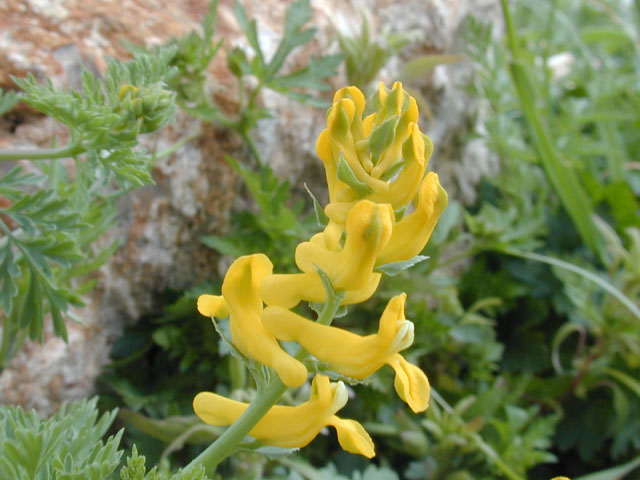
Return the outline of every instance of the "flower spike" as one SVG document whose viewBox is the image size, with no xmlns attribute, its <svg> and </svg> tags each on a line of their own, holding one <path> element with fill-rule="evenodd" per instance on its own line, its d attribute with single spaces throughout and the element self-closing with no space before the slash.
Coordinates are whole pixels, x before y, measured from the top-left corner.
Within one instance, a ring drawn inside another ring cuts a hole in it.
<svg viewBox="0 0 640 480">
<path fill-rule="evenodd" d="M 390 203 L 395 211 L 403 208 L 413 200 L 425 171 L 428 158 L 433 150 L 430 140 L 421 133 L 417 124 L 419 114 L 416 100 L 405 92 L 400 82 L 396 82 L 390 91 L 381 83 L 373 103 L 376 111 L 363 119 L 364 95 L 355 87 L 345 87 L 337 92 L 327 115 L 327 127 L 319 136 L 316 145 L 317 154 L 324 163 L 329 192 L 330 204 L 341 203 L 353 204 L 361 198 L 380 203 Z"/>
</svg>

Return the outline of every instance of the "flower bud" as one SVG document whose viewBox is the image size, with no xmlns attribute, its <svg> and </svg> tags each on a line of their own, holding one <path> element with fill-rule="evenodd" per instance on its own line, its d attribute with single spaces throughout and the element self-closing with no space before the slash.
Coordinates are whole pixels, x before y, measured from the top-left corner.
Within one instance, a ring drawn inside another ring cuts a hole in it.
<svg viewBox="0 0 640 480">
<path fill-rule="evenodd" d="M 416 101 L 405 92 L 398 81 L 389 92 L 381 83 L 373 102 L 376 112 L 364 118 L 364 95 L 355 87 L 346 87 L 337 92 L 327 116 L 327 129 L 320 134 L 316 146 L 317 152 L 324 164 L 329 190 L 330 204 L 341 203 L 353 204 L 361 198 L 380 203 L 390 203 L 396 211 L 412 202 L 426 169 L 428 158 L 432 151 L 431 142 L 418 129 L 418 109 Z"/>
</svg>

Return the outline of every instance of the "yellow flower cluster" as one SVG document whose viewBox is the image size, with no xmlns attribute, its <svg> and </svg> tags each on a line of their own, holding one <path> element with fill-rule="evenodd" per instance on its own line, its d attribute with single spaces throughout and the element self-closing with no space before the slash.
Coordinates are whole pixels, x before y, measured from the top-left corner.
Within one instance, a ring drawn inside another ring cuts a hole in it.
<svg viewBox="0 0 640 480">
<path fill-rule="evenodd" d="M 384 365 L 390 365 L 395 371 L 395 390 L 414 412 L 424 411 L 428 406 L 430 389 L 427 377 L 418 367 L 410 363 L 399 353 L 413 343 L 415 325 L 404 316 L 405 293 L 392 298 L 382 314 L 377 333 L 362 337 L 341 328 L 319 324 L 290 311 L 302 301 L 325 303 L 327 294 L 317 269 L 324 271 L 335 290 L 344 294 L 342 304 L 360 303 L 372 297 L 382 277 L 376 267 L 411 259 L 422 251 L 448 201 L 435 173 L 426 173 L 427 163 L 433 149 L 431 141 L 419 131 L 417 102 L 397 82 L 390 91 L 381 84 L 373 99 L 374 113 L 365 117 L 365 98 L 357 87 L 346 87 L 337 92 L 327 115 L 327 127 L 317 139 L 317 152 L 324 164 L 329 192 L 329 203 L 324 209 L 329 221 L 323 231 L 297 246 L 295 260 L 301 274 L 274 274 L 272 262 L 263 253 L 237 258 L 227 271 L 220 295 L 202 295 L 197 302 L 200 314 L 222 318 L 229 316 L 231 340 L 242 354 L 274 369 L 285 385 L 296 388 L 306 382 L 308 375 L 305 365 L 281 348 L 279 341 L 295 341 L 335 372 L 354 379 L 365 379 Z M 309 443 L 325 425 L 336 427 L 340 444 L 347 451 L 373 457 L 374 449 L 370 437 L 358 422 L 339 418 L 334 414 L 346 404 L 347 394 L 342 382 L 332 383 L 324 375 L 315 375 L 310 400 L 296 407 L 274 406 L 251 431 L 251 435 L 267 444 L 285 447 L 301 447 Z M 248 406 L 204 391 L 194 399 L 194 410 L 203 421 L 215 425 L 231 425 Z"/>
</svg>

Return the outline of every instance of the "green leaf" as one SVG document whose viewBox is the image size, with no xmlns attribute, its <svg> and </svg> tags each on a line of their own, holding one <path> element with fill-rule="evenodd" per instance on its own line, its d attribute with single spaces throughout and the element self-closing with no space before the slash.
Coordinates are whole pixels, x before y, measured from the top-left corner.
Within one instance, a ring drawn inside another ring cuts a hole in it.
<svg viewBox="0 0 640 480">
<path fill-rule="evenodd" d="M 562 268 L 571 271 L 580 275 L 586 279 L 596 284 L 619 301 L 640 321 L 640 309 L 632 300 L 610 283 L 589 271 L 578 266 L 550 256 L 527 252 L 523 252 L 508 248 L 503 248 L 498 250 L 506 254 L 538 261 Z"/>
<path fill-rule="evenodd" d="M 245 35 L 250 45 L 253 49 L 258 59 L 260 68 L 264 68 L 265 64 L 264 57 L 259 43 L 256 25 L 256 21 L 254 20 L 249 21 L 245 10 L 241 3 L 237 0 L 234 0 L 234 15 L 242 31 Z"/>
<path fill-rule="evenodd" d="M 18 95 L 13 91 L 4 91 L 0 87 L 0 117 L 6 113 L 13 108 L 13 107 L 20 99 Z"/>
<path fill-rule="evenodd" d="M 224 428 L 207 425 L 203 425 L 202 421 L 195 415 L 187 416 L 173 416 L 162 419 L 152 419 L 131 410 L 122 409 L 117 416 L 128 426 L 132 426 L 149 436 L 159 439 L 165 443 L 169 443 L 194 427 L 199 426 L 208 427 L 205 429 L 199 430 L 187 440 L 189 444 L 200 445 L 210 443 L 216 440 L 223 432 Z"/>
<path fill-rule="evenodd" d="M 619 231 L 622 231 L 628 227 L 633 226 L 640 228 L 640 217 L 638 214 L 640 207 L 640 203 L 636 196 L 626 181 L 614 182 L 604 186 L 603 195 L 610 208 L 611 213 L 615 220 L 614 224 Z"/>
<path fill-rule="evenodd" d="M 5 237 L 6 241 L 4 247 L 0 249 L 0 309 L 6 313 L 12 312 L 13 300 L 18 294 L 18 290 L 17 279 L 20 277 L 21 271 L 19 264 L 15 261 L 10 238 Z"/>
<path fill-rule="evenodd" d="M 30 275 L 28 288 L 20 320 L 20 328 L 25 329 L 29 328 L 30 338 L 42 340 L 44 319 L 43 304 L 39 279 L 37 273 L 31 270 Z"/>
<path fill-rule="evenodd" d="M 171 474 L 159 471 L 157 467 L 153 467 L 148 473 L 146 470 L 146 458 L 138 454 L 136 446 L 134 444 L 131 455 L 127 459 L 126 465 L 121 469 L 120 474 L 121 480 L 212 480 L 207 476 L 203 466 L 199 465 L 178 470 L 175 474 Z"/>
<path fill-rule="evenodd" d="M 55 89 L 49 80 L 40 85 L 32 75 L 14 81 L 25 91 L 24 102 L 65 124 L 71 133 L 71 139 L 66 153 L 70 156 L 87 152 L 89 164 L 98 163 L 108 171 L 112 171 L 126 184 L 139 185 L 152 182 L 149 172 L 150 156 L 144 152 L 134 150 L 138 134 L 151 132 L 163 126 L 171 120 L 176 109 L 175 93 L 166 88 L 166 83 L 176 70 L 168 65 L 175 54 L 175 46 L 154 51 L 153 55 L 142 54 L 127 62 L 109 61 L 103 82 L 88 71 L 83 72 L 81 90 L 69 92 Z"/>
<path fill-rule="evenodd" d="M 245 75 L 249 75 L 251 72 L 251 66 L 247 58 L 246 53 L 242 49 L 238 47 L 234 47 L 233 49 L 227 49 L 226 54 L 227 62 L 227 66 L 234 75 L 239 78 Z"/>
<path fill-rule="evenodd" d="M 241 256 L 247 254 L 246 245 L 238 241 L 238 239 L 233 236 L 222 236 L 213 235 L 209 236 L 200 237 L 200 241 L 205 245 L 215 250 L 224 255 L 235 257 Z"/>
<path fill-rule="evenodd" d="M 624 478 L 640 466 L 640 457 L 636 457 L 636 458 L 624 464 L 579 477 L 577 477 L 573 480 L 619 480 Z"/>
<path fill-rule="evenodd" d="M 619 48 L 630 48 L 633 40 L 631 39 L 623 29 L 606 26 L 607 27 L 595 26 L 589 26 L 582 29 L 582 38 L 585 42 L 599 45 L 606 44 Z"/>
<path fill-rule="evenodd" d="M 534 146 L 544 167 L 549 179 L 580 234 L 584 242 L 600 260 L 604 261 L 605 255 L 601 236 L 592 219 L 593 213 L 590 200 L 579 181 L 575 171 L 566 165 L 553 141 L 548 125 L 536 106 L 536 102 L 540 95 L 534 82 L 535 77 L 521 60 L 517 46 L 517 38 L 505 3 L 503 1 L 505 12 L 510 49 L 515 60 L 509 64 L 510 71 Z"/>
<path fill-rule="evenodd" d="M 103 441 L 103 437 L 113 421 L 116 411 L 107 412 L 99 420 L 95 399 L 63 405 L 58 412 L 48 419 L 40 419 L 36 412 L 26 413 L 19 407 L 0 406 L 0 458 L 0 465 L 3 473 L 7 472 L 10 476 L 1 478 L 54 478 L 63 480 L 104 480 L 118 467 L 122 452 L 118 448 L 123 432 L 122 430 Z"/>
<path fill-rule="evenodd" d="M 560 374 L 565 373 L 560 360 L 560 348 L 563 342 L 572 334 L 578 332 L 584 332 L 584 327 L 576 323 L 567 323 L 560 327 L 553 336 L 552 347 L 552 364 L 556 372 Z"/>
<path fill-rule="evenodd" d="M 429 256 L 418 255 L 407 260 L 385 264 L 376 267 L 375 271 L 391 276 L 394 276 L 401 272 L 410 268 L 419 263 L 429 259 Z"/>
<path fill-rule="evenodd" d="M 328 78 L 337 75 L 336 70 L 344 57 L 340 54 L 333 54 L 320 57 L 312 57 L 308 66 L 295 71 L 291 73 L 273 78 L 268 84 L 269 87 L 287 94 L 289 89 L 294 88 L 299 88 L 314 89 L 324 91 L 329 89 L 329 85 L 324 81 Z"/>
<path fill-rule="evenodd" d="M 619 382 L 624 385 L 632 391 L 640 398 L 640 382 L 626 373 L 621 371 L 617 369 L 606 367 L 602 367 L 602 371 L 606 374 L 615 379 Z"/>
<path fill-rule="evenodd" d="M 287 57 L 295 47 L 304 45 L 312 39 L 315 33 L 315 29 L 302 30 L 302 28 L 311 18 L 311 10 L 309 0 L 297 0 L 290 4 L 285 14 L 284 34 L 273 57 L 267 66 L 264 80 L 270 80 L 279 71 Z"/>
</svg>

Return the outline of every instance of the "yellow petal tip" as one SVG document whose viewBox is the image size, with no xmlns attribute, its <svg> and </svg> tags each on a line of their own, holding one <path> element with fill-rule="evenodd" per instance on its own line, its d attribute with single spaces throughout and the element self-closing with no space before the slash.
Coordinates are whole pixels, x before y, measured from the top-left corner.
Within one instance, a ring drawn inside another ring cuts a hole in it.
<svg viewBox="0 0 640 480">
<path fill-rule="evenodd" d="M 198 312 L 204 316 L 209 317 L 213 316 L 221 318 L 228 316 L 229 312 L 223 296 L 205 294 L 198 296 L 197 305 Z"/>
</svg>

